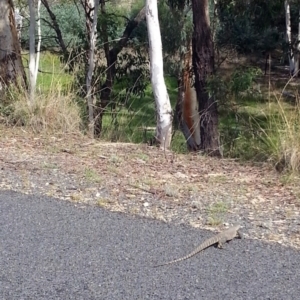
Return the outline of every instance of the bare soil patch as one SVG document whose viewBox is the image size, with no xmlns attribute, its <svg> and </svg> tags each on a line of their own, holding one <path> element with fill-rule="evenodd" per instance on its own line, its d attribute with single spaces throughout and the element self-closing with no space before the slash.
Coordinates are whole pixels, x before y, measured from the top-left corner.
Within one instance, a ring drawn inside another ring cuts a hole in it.
<svg viewBox="0 0 300 300">
<path fill-rule="evenodd" d="M 35 135 L 20 128 L 8 128 L 0 125 L 0 189 L 9 189 L 25 193 L 42 194 L 74 202 L 100 206 L 110 210 L 139 215 L 164 221 L 204 228 L 215 229 L 226 224 L 239 223 L 244 227 L 243 232 L 246 237 L 262 239 L 300 248 L 300 189 L 296 184 L 285 183 L 282 176 L 266 164 L 257 166 L 249 163 L 240 163 L 232 160 L 209 158 L 198 154 L 180 155 L 144 145 L 117 143 L 107 143 L 91 140 L 83 136 L 75 135 L 66 137 Z"/>
</svg>

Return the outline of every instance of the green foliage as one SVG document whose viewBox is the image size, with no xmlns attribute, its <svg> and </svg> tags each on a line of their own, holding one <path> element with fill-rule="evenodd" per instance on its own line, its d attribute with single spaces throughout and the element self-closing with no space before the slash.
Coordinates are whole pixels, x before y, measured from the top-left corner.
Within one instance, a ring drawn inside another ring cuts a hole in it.
<svg viewBox="0 0 300 300">
<path fill-rule="evenodd" d="M 257 92 L 260 93 L 259 89 L 256 91 L 254 85 L 257 78 L 263 72 L 258 68 L 252 67 L 246 68 L 247 67 L 242 67 L 235 70 L 226 81 L 221 76 L 217 75 L 212 76 L 208 78 L 207 85 L 207 89 L 210 94 L 214 95 L 219 102 L 219 106 L 224 109 L 226 107 L 230 109 L 230 107 L 232 100 L 239 101 L 239 99 L 247 97 L 250 94 Z"/>
<path fill-rule="evenodd" d="M 83 10 L 81 6 L 76 7 L 73 3 L 69 3 L 59 3 L 51 5 L 51 9 L 55 15 L 61 31 L 62 32 L 62 36 L 67 46 L 72 48 L 80 45 L 82 37 L 86 36 L 85 35 L 85 18 Z M 44 6 L 41 6 L 41 23 L 42 41 L 41 45 L 43 49 L 47 49 L 50 50 L 58 47 L 57 37 L 55 32 L 53 28 L 49 26 L 48 22 L 52 24 L 50 17 Z M 22 47 L 28 49 L 29 45 L 29 35 L 28 31 L 29 23 L 29 19 L 25 18 L 23 22 L 23 26 L 22 33 L 21 37 Z"/>
<path fill-rule="evenodd" d="M 76 5 L 72 2 L 65 1 L 67 3 L 56 3 L 51 5 L 51 9 L 56 17 L 59 26 L 65 43 L 69 48 L 74 49 L 76 53 L 80 53 L 82 49 L 86 49 L 88 44 L 85 23 L 85 12 L 80 4 Z M 104 42 L 101 32 L 103 23 L 106 23 L 109 41 L 113 42 L 120 37 L 120 35 L 123 31 L 127 21 L 126 20 L 127 13 L 124 9 L 115 7 L 108 3 L 106 6 L 106 14 L 103 16 L 99 10 L 97 29 L 99 33 L 98 38 L 98 45 L 102 46 Z M 41 6 L 41 20 L 42 42 L 42 47 L 49 50 L 58 48 L 58 44 L 56 34 L 53 28 L 49 24 L 53 24 L 50 17 L 44 6 Z M 22 38 L 22 44 L 23 48 L 28 48 L 29 38 L 28 33 L 29 19 L 25 19 L 23 23 Z"/>
<path fill-rule="evenodd" d="M 108 68 L 103 48 L 105 42 L 105 38 L 107 35 L 110 51 L 116 44 L 123 33 L 127 25 L 129 12 L 122 7 L 116 7 L 112 4 L 108 2 L 105 9 L 106 12 L 103 14 L 99 11 L 97 27 L 98 34 L 97 37 L 97 47 L 98 49 L 96 55 L 97 59 L 92 84 L 98 90 L 104 82 L 107 68 Z M 147 84 L 145 81 L 145 76 L 147 75 L 143 69 L 145 65 L 145 55 L 141 54 L 140 48 L 138 43 L 135 43 L 135 47 L 131 49 L 132 44 L 129 40 L 128 50 L 124 50 L 118 55 L 118 59 L 116 65 L 116 80 L 113 87 L 113 96 L 114 100 L 112 101 L 114 105 L 121 99 L 128 98 L 131 93 L 136 94 L 143 93 L 143 90 Z M 76 80 L 73 85 L 81 88 L 77 90 L 80 97 L 85 97 L 86 67 L 86 57 L 85 52 L 88 48 L 89 42 L 85 33 L 85 35 L 81 37 L 81 46 L 73 50 L 71 55 L 76 65 Z M 102 31 L 106 29 L 106 33 Z"/>
<path fill-rule="evenodd" d="M 190 1 L 188 0 L 168 0 L 166 1 L 169 6 L 173 9 L 180 10 L 178 11 L 183 11 L 186 6 L 190 4 Z"/>
<path fill-rule="evenodd" d="M 108 39 L 111 47 L 112 47 L 122 34 L 127 24 L 127 12 L 121 7 L 116 7 L 107 2 L 106 7 L 106 13 L 103 15 L 99 9 L 97 28 L 98 33 L 97 44 L 99 48 L 102 48 L 105 41 L 103 39 L 106 34 L 108 35 Z M 106 25 L 107 33 L 106 33 L 102 32 L 103 25 Z"/>
<path fill-rule="evenodd" d="M 182 66 L 182 62 L 180 62 L 180 58 L 188 51 L 187 46 L 192 38 L 193 27 L 192 18 L 192 12 L 186 5 L 184 9 L 177 6 L 178 4 L 174 3 L 170 6 L 168 6 L 169 1 L 160 1 L 158 7 L 162 41 L 165 59 L 164 64 L 165 73 L 176 78 L 181 74 Z"/>
<path fill-rule="evenodd" d="M 254 81 L 257 77 L 257 76 L 262 74 L 261 70 L 258 68 L 251 67 L 249 68 L 243 68 L 235 70 L 231 77 L 229 84 L 229 91 L 236 96 L 240 93 L 246 91 L 250 89 Z"/>
<path fill-rule="evenodd" d="M 191 10 L 185 15 L 183 11 L 173 8 L 173 9 L 168 6 L 165 1 L 160 1 L 158 5 L 159 13 L 159 18 L 161 31 L 162 41 L 164 53 L 170 55 L 174 55 L 178 53 L 183 47 L 185 48 L 188 40 L 191 40 L 192 36 L 192 14 Z"/>
<path fill-rule="evenodd" d="M 293 173 L 299 173 L 300 169 L 300 140 L 299 135 L 300 121 L 300 114 L 299 99 L 298 96 L 294 105 L 287 104 L 282 101 L 282 99 L 276 98 L 276 102 L 278 109 L 274 112 L 270 106 L 269 110 L 270 112 L 268 120 L 268 125 L 266 128 L 262 128 L 263 135 L 262 136 L 262 141 L 265 145 L 266 153 L 268 153 L 268 160 L 273 163 L 279 172 L 286 171 Z"/>
<path fill-rule="evenodd" d="M 171 1 L 164 0 L 158 2 L 158 10 L 162 43 L 163 49 L 165 73 L 171 76 L 177 77 L 181 69 L 179 58 L 181 54 L 187 51 L 187 41 L 191 40 L 193 24 L 192 23 L 192 12 L 187 6 L 181 7 L 179 3 L 171 3 Z M 134 31 L 132 35 L 132 39 L 135 45 L 137 43 L 141 45 L 148 43 L 147 29 L 146 22 L 142 22 Z"/>
<path fill-rule="evenodd" d="M 158 11 L 160 26 L 162 42 L 165 55 L 172 55 L 179 51 L 183 45 L 186 45 L 186 40 L 191 39 L 192 31 L 192 14 L 190 9 L 185 5 L 181 8 L 181 4 L 186 4 L 185 1 L 178 0 L 182 2 L 179 6 L 178 3 L 172 2 L 167 0 L 163 0 L 158 2 Z M 133 31 L 132 37 L 134 41 L 139 41 L 139 43 L 148 43 L 147 26 L 145 20 Z M 140 4 L 133 8 L 131 16 L 136 15 L 141 8 Z M 187 10 L 184 13 L 183 9 Z"/>
<path fill-rule="evenodd" d="M 244 0 L 234 1 L 224 0 L 226 1 L 219 1 L 218 10 L 220 21 L 219 27 L 217 33 L 217 43 L 220 48 L 227 46 L 233 47 L 240 53 L 249 53 L 259 51 L 268 51 L 273 50 L 281 44 L 280 33 L 283 27 L 285 21 L 284 16 L 284 8 L 278 5 L 278 1 L 267 2 L 258 0 L 252 1 L 250 6 Z"/>
<path fill-rule="evenodd" d="M 130 95 L 124 105 L 118 105 L 115 109 L 109 110 L 107 112 L 104 116 L 102 138 L 113 141 L 142 143 L 140 142 L 147 142 L 155 135 L 156 116 L 155 104 L 150 82 L 146 87 L 144 96 Z M 177 99 L 177 83 L 174 78 L 166 77 L 165 80 L 172 107 L 174 107 Z M 182 152 L 186 151 L 186 143 L 181 133 L 177 132 L 176 134 L 176 138 L 172 146 L 176 151 Z"/>
<path fill-rule="evenodd" d="M 222 115 L 220 124 L 221 140 L 224 150 L 226 156 L 237 158 L 244 160 L 267 161 L 273 164 L 277 171 L 281 172 L 285 171 L 297 174 L 300 170 L 300 141 L 298 132 L 300 127 L 299 120 L 300 110 L 297 104 L 293 106 L 285 103 L 280 99 L 276 98 L 262 105 L 256 97 L 251 97 L 243 105 L 238 114 L 231 115 L 227 114 Z M 238 116 L 239 121 L 235 123 L 234 119 Z"/>
<path fill-rule="evenodd" d="M 146 20 L 144 20 L 140 22 L 139 26 L 134 29 L 131 35 L 131 40 L 134 46 L 136 44 L 140 45 L 143 45 L 147 46 L 148 42 L 148 37 Z M 134 18 L 141 9 L 144 4 L 135 4 L 130 13 L 130 18 Z"/>
<path fill-rule="evenodd" d="M 125 104 L 130 96 L 134 95 L 138 97 L 144 97 L 146 88 L 150 82 L 150 77 L 148 59 L 139 47 L 135 47 L 127 50 L 128 51 L 122 51 L 118 57 L 117 70 L 114 93 L 119 95 L 120 103 Z"/>
<path fill-rule="evenodd" d="M 149 84 L 149 67 L 148 56 L 143 47 L 138 39 L 130 39 L 126 47 L 118 55 L 117 61 L 115 65 L 116 71 L 116 76 L 113 84 L 110 104 L 107 107 L 107 113 L 111 119 L 110 131 L 115 141 L 120 123 L 123 128 L 122 119 L 127 119 L 124 115 L 124 106 L 130 111 L 132 103 L 145 96 L 145 90 Z M 94 88 L 96 98 L 100 98 L 100 90 L 106 79 L 106 72 L 108 67 L 104 52 L 103 47 L 105 41 L 104 36 L 108 37 L 110 51 L 118 43 L 129 21 L 128 17 L 133 18 L 142 7 L 136 7 L 136 14 L 131 16 L 130 12 L 121 7 L 116 7 L 108 2 L 106 5 L 106 14 L 99 12 L 98 21 L 98 32 L 97 43 L 98 49 L 96 54 L 97 60 L 94 72 L 92 85 Z M 88 47 L 88 42 L 85 35 L 82 40 L 82 47 L 74 50 L 72 55 L 76 60 L 76 77 L 74 84 L 78 91 L 79 98 L 85 98 L 86 66 L 86 57 L 82 54 Z M 78 99 L 81 107 L 85 110 L 84 102 Z M 86 121 L 87 114 L 82 114 Z"/>
<path fill-rule="evenodd" d="M 252 107 L 259 106 L 262 101 L 262 97 L 259 90 L 255 90 L 255 82 L 261 73 L 260 69 L 256 68 L 247 68 L 243 67 L 235 70 L 227 80 L 217 75 L 209 78 L 207 87 L 210 93 L 215 95 L 219 105 L 220 123 L 219 127 L 221 143 L 223 147 L 223 152 L 225 157 L 232 157 L 244 159 L 251 159 L 262 160 L 266 159 L 265 152 L 261 150 L 265 146 L 261 138 L 263 134 L 261 128 L 266 126 L 266 118 L 252 114 Z M 242 108 L 247 107 L 249 108 L 246 110 Z"/>
<path fill-rule="evenodd" d="M 243 109 L 239 110 L 234 109 L 231 111 L 227 110 L 221 112 L 219 129 L 220 133 L 221 145 L 223 146 L 224 156 L 227 157 L 237 158 L 243 160 L 266 161 L 269 156 L 268 148 L 263 139 L 264 135 L 262 129 L 267 127 L 268 121 L 267 117 L 259 115 L 256 109 L 252 111 L 251 109 L 247 110 Z M 240 102 L 241 107 L 246 107 L 247 103 L 256 106 L 260 103 L 260 98 L 253 96 L 248 97 L 246 102 Z"/>
</svg>

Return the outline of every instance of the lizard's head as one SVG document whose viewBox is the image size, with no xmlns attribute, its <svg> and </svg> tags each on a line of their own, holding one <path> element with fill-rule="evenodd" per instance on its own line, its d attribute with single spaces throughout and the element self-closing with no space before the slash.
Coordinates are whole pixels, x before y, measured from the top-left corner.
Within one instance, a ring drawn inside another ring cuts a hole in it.
<svg viewBox="0 0 300 300">
<path fill-rule="evenodd" d="M 236 236 L 240 238 L 242 237 L 239 231 L 241 227 L 241 225 L 239 224 L 233 224 L 232 228 L 236 231 Z"/>
</svg>

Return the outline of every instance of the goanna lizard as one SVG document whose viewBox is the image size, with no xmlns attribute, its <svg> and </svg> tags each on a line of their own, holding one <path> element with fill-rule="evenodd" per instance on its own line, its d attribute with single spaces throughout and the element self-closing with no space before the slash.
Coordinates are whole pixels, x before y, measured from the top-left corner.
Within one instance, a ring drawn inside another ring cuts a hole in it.
<svg viewBox="0 0 300 300">
<path fill-rule="evenodd" d="M 155 267 L 163 266 L 179 262 L 190 258 L 205 249 L 215 244 L 218 244 L 218 248 L 222 248 L 222 245 L 228 241 L 232 240 L 236 237 L 240 237 L 241 239 L 241 234 L 239 233 L 240 225 L 235 225 L 206 240 L 195 249 L 194 251 L 187 255 L 169 262 L 154 266 Z"/>
</svg>

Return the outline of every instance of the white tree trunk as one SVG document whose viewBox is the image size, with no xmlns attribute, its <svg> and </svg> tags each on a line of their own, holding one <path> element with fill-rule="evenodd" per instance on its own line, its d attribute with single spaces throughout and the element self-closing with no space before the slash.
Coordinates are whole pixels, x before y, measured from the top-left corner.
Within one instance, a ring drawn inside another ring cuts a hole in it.
<svg viewBox="0 0 300 300">
<path fill-rule="evenodd" d="M 35 11 L 34 4 L 33 0 L 28 0 L 29 9 L 30 15 L 29 38 L 29 87 L 30 101 L 33 102 L 35 93 L 35 89 L 36 85 L 35 76 L 36 65 L 35 56 L 35 24 L 36 26 Z"/>
<path fill-rule="evenodd" d="M 21 37 L 21 33 L 23 21 L 23 17 L 20 15 L 20 11 L 17 7 L 15 10 L 15 18 L 17 33 L 19 41 L 20 41 Z"/>
<path fill-rule="evenodd" d="M 172 111 L 169 96 L 166 87 L 164 79 L 163 70 L 163 66 L 162 47 L 161 36 L 158 18 L 157 4 L 157 0 L 146 0 L 146 16 L 148 35 L 149 44 L 150 66 L 151 79 L 152 87 L 156 105 L 157 112 L 157 116 L 156 139 L 162 148 L 170 148 L 171 141 L 172 125 Z"/>
<path fill-rule="evenodd" d="M 89 118 L 89 133 L 91 138 L 95 137 L 94 136 L 94 103 L 92 93 L 92 78 L 95 66 L 94 54 L 95 52 L 97 36 L 97 21 L 99 5 L 99 0 L 91 0 L 87 1 L 87 2 L 90 9 L 94 8 L 93 9 L 93 11 L 90 16 L 93 20 L 93 22 L 89 32 L 90 42 L 89 56 L 87 77 L 86 78 L 87 94 L 86 96 L 88 104 Z"/>
<path fill-rule="evenodd" d="M 297 49 L 295 56 L 295 67 L 294 72 L 295 76 L 299 76 L 299 65 L 300 61 L 299 63 L 300 57 L 300 10 L 299 8 L 298 17 L 298 33 L 297 38 L 296 51 Z"/>
<path fill-rule="evenodd" d="M 12 84 L 23 87 L 26 87 L 26 77 L 21 57 L 21 51 L 17 33 L 15 20 L 14 11 L 12 0 L 0 0 L 0 101 L 4 99 L 6 87 Z"/>
<path fill-rule="evenodd" d="M 40 57 L 41 39 L 41 27 L 40 14 L 41 0 L 38 0 L 37 7 L 37 24 L 38 38 L 37 51 L 35 65 L 35 70 L 34 77 L 35 83 L 36 85 L 38 70 Z"/>
<path fill-rule="evenodd" d="M 295 69 L 295 60 L 293 51 L 292 46 L 291 28 L 290 15 L 290 5 L 289 0 L 285 0 L 285 11 L 286 29 L 286 42 L 288 43 L 289 51 L 288 49 L 289 61 L 289 66 L 290 74 L 293 74 Z"/>
<path fill-rule="evenodd" d="M 210 5 L 213 9 L 213 14 L 212 25 L 211 27 L 213 39 L 214 43 L 215 43 L 217 31 L 218 27 L 220 23 L 220 21 L 218 9 L 218 0 L 213 0 L 211 4 L 210 2 Z"/>
</svg>

